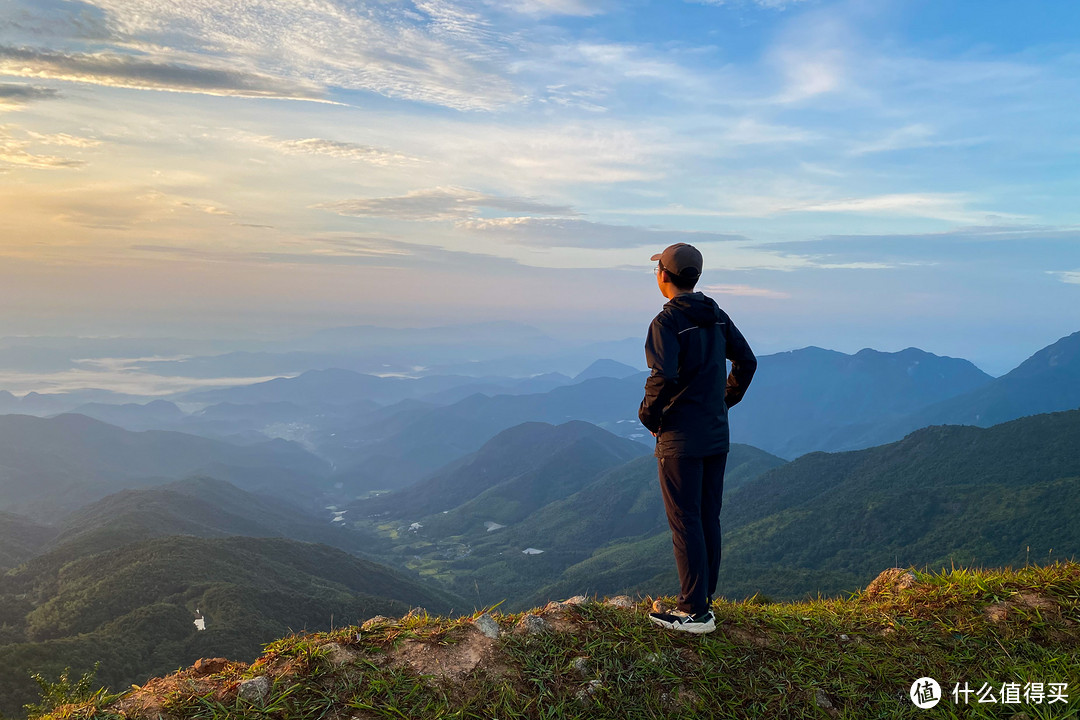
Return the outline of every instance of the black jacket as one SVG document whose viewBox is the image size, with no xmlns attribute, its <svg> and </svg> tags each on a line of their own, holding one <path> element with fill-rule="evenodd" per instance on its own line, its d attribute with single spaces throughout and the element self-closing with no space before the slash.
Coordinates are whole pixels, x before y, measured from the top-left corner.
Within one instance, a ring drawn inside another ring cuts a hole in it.
<svg viewBox="0 0 1080 720">
<path fill-rule="evenodd" d="M 645 346 L 646 360 L 651 372 L 645 383 L 645 396 L 639 407 L 639 419 L 647 429 L 658 434 L 655 453 L 657 457 L 687 456 L 702 457 L 729 451 L 729 433 L 727 409 L 740 401 L 756 370 L 757 361 L 747 342 L 725 312 L 710 298 L 699 292 L 678 295 L 667 302 L 651 324 Z M 731 374 L 727 374 L 726 358 L 732 361 Z"/>
</svg>

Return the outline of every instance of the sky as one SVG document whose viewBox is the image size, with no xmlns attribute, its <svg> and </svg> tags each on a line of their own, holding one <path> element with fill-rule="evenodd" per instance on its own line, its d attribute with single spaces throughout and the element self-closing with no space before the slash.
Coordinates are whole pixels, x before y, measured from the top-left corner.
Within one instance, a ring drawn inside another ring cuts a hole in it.
<svg viewBox="0 0 1080 720">
<path fill-rule="evenodd" d="M 563 337 L 610 339 L 641 335 L 662 303 L 648 257 L 672 242 L 690 242 L 702 251 L 706 265 L 699 287 L 727 310 L 759 354 L 813 345 L 847 351 L 910 347 L 971 359 L 993 375 L 1005 372 L 1041 347 L 1080 329 L 1080 119 L 1080 3 L 775 0 L 412 0 L 0 0 L 0 334 L 245 336 L 353 324 L 417 326 L 514 319 Z"/>
</svg>

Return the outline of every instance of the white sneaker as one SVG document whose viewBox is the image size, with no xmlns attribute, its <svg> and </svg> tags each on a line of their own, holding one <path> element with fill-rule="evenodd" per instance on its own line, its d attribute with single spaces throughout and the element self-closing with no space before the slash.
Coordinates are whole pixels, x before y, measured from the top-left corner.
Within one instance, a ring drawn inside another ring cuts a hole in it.
<svg viewBox="0 0 1080 720">
<path fill-rule="evenodd" d="M 703 634 L 712 632 L 716 629 L 715 618 L 711 610 L 707 610 L 697 616 L 675 609 L 665 613 L 655 612 L 649 614 L 650 620 L 655 624 L 666 629 L 697 634 Z"/>
</svg>

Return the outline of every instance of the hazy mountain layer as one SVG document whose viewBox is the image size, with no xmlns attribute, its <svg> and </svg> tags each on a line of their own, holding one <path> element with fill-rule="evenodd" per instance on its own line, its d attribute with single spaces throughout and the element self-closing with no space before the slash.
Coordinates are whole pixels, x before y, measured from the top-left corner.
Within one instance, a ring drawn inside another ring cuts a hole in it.
<svg viewBox="0 0 1080 720">
<path fill-rule="evenodd" d="M 0 508 L 51 519 L 59 512 L 73 510 L 124 488 L 156 485 L 192 474 L 206 474 L 235 483 L 245 489 L 299 498 L 316 496 L 328 469 L 325 463 L 295 444 L 278 439 L 244 447 L 177 432 L 163 431 L 132 432 L 73 413 L 45 419 L 21 415 L 0 416 Z"/>
</svg>

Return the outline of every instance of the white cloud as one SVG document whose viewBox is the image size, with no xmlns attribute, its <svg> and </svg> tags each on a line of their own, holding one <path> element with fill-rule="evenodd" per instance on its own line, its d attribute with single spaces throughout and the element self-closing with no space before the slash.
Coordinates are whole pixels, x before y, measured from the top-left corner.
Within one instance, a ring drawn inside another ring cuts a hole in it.
<svg viewBox="0 0 1080 720">
<path fill-rule="evenodd" d="M 81 160 L 56 156 L 36 154 L 27 149 L 32 145 L 32 141 L 13 137 L 6 128 L 0 126 L 0 169 L 5 166 L 34 169 L 69 169 L 83 167 L 86 163 Z"/>
<path fill-rule="evenodd" d="M 436 104 L 464 110 L 490 109 L 515 101 L 518 97 L 502 73 L 505 44 L 483 17 L 454 2 L 427 0 L 412 5 L 400 3 L 342 3 L 325 0 L 282 2 L 275 0 L 186 0 L 180 3 L 155 0 L 87 0 L 106 12 L 107 24 L 119 43 L 142 48 L 153 47 L 172 55 L 194 52 L 248 68 L 255 72 L 302 88 L 364 90 L 396 98 Z"/>
<path fill-rule="evenodd" d="M 323 93 L 321 89 L 301 79 L 284 79 L 256 72 L 248 72 L 210 59 L 200 60 L 197 64 L 176 62 L 168 58 L 139 56 L 114 52 L 70 53 L 39 49 L 0 47 L 0 74 L 21 77 L 51 79 L 115 87 L 229 96 L 281 98 L 312 100 L 321 98 Z"/>
<path fill-rule="evenodd" d="M 101 145 L 101 141 L 95 139 L 82 137 L 73 136 L 65 133 L 45 134 L 27 130 L 25 132 L 27 136 L 36 142 L 44 144 L 70 147 L 81 148 L 86 148 L 95 147 Z"/>
<path fill-rule="evenodd" d="M 807 0 L 686 0 L 693 4 L 697 4 L 714 6 L 735 5 L 752 4 L 764 8 L 779 10 L 785 9 L 790 6 L 804 2 Z"/>
<path fill-rule="evenodd" d="M 494 196 L 459 187 L 438 187 L 430 189 L 413 191 L 401 196 L 365 198 L 318 204 L 315 208 L 328 210 L 348 216 L 431 222 L 465 219 L 477 215 L 482 208 L 513 212 L 532 212 L 552 215 L 571 216 L 579 214 L 570 207 L 549 205 L 526 198 Z"/>
<path fill-rule="evenodd" d="M 585 0 L 486 0 L 487 5 L 497 10 L 517 12 L 525 15 L 544 16 L 554 15 L 577 16 L 591 16 L 600 14 L 607 3 Z"/>
<path fill-rule="evenodd" d="M 270 137 L 258 137 L 256 141 L 285 153 L 301 155 L 319 155 L 356 161 L 379 166 L 410 164 L 417 163 L 419 159 L 383 148 L 368 145 L 317 138 L 310 138 L 287 140 Z"/>
<path fill-rule="evenodd" d="M 752 297 L 768 299 L 789 299 L 791 295 L 784 292 L 761 288 L 740 284 L 715 284 L 706 286 L 702 289 L 708 292 L 737 296 Z"/>
<path fill-rule="evenodd" d="M 1076 284 L 1080 285 L 1080 270 L 1074 271 L 1047 271 L 1048 274 L 1055 276 L 1062 282 L 1070 284 Z"/>
<path fill-rule="evenodd" d="M 585 248 L 624 248 L 648 246 L 663 247 L 676 242 L 703 243 L 722 241 L 747 240 L 743 236 L 712 233 L 661 229 L 599 223 L 578 219 L 523 217 L 483 218 L 466 220 L 458 223 L 458 227 L 470 231 L 487 234 L 515 243 L 536 247 Z"/>
<path fill-rule="evenodd" d="M 981 213 L 967 209 L 971 199 L 964 194 L 904 193 L 896 193 L 868 197 L 854 198 L 807 204 L 788 208 L 789 212 L 849 213 L 923 217 L 965 223 L 977 222 L 986 217 L 988 213 Z"/>
</svg>

